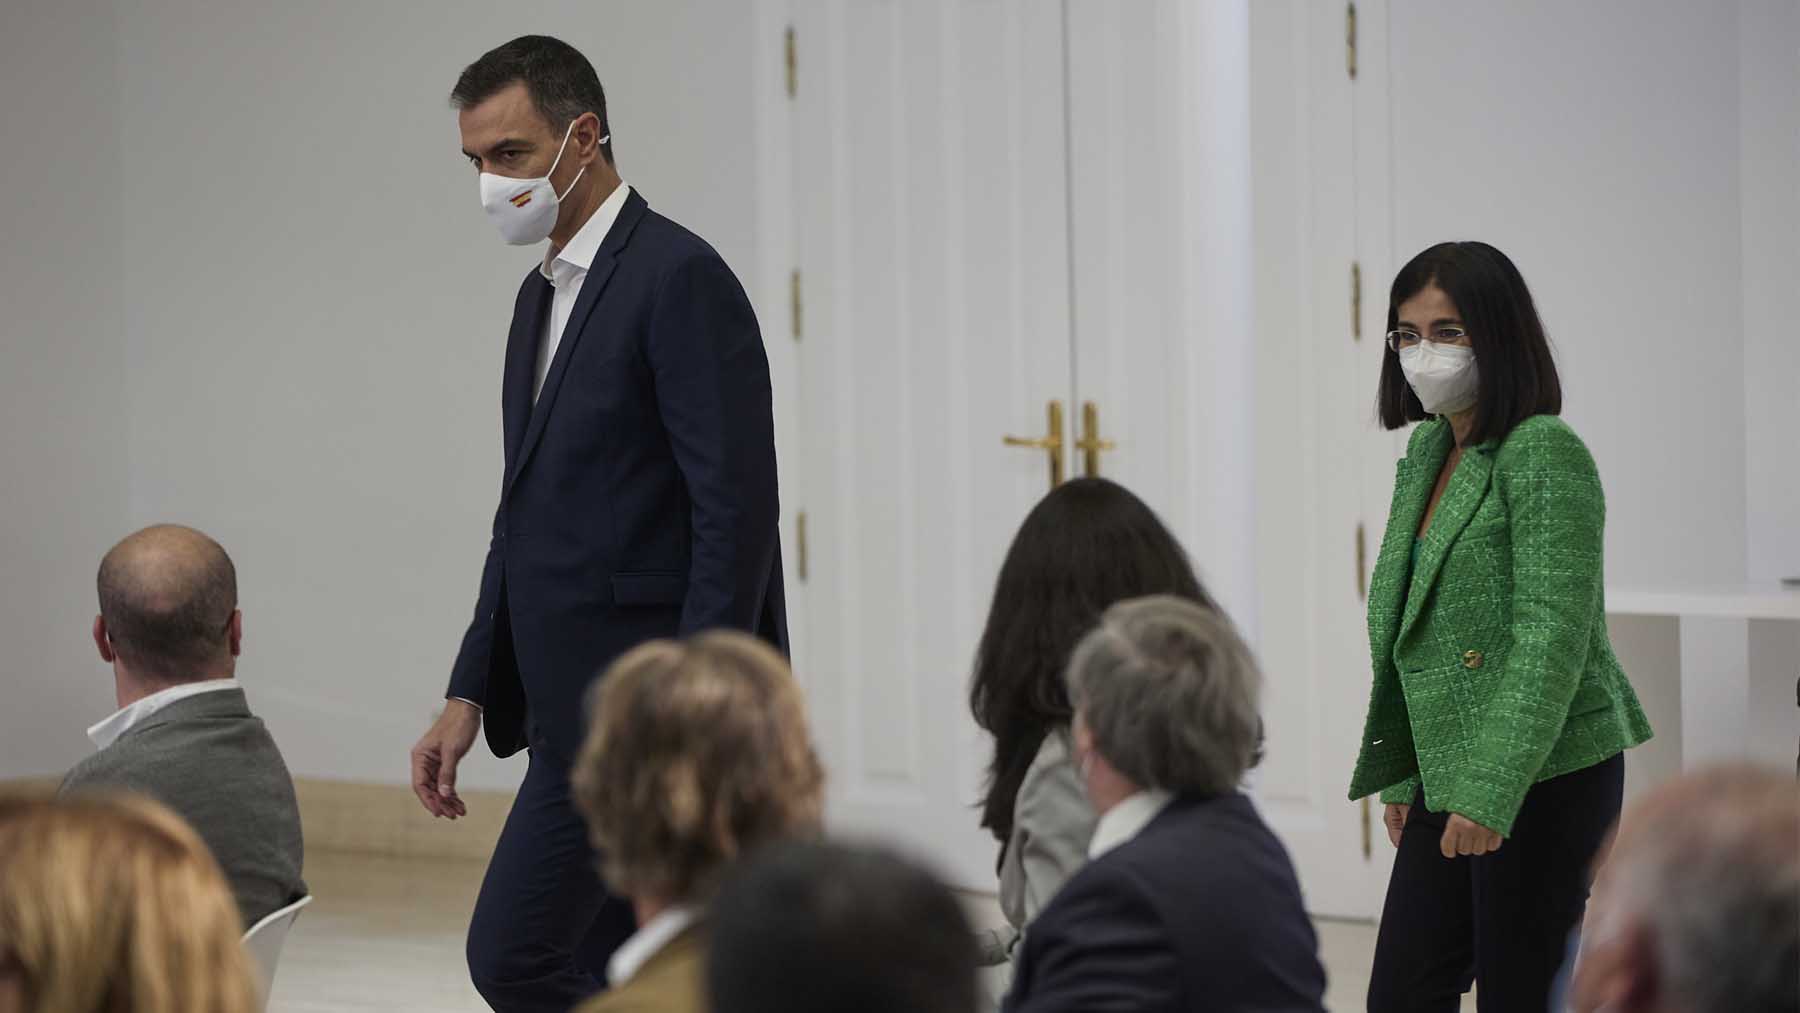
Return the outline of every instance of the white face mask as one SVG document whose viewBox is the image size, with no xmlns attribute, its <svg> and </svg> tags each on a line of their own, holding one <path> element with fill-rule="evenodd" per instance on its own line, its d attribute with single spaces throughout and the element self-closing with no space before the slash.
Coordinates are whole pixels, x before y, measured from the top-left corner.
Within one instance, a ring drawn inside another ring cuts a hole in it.
<svg viewBox="0 0 1800 1013">
<path fill-rule="evenodd" d="M 1398 354 L 1403 373 L 1426 411 L 1434 415 L 1448 415 L 1464 411 L 1476 405 L 1478 389 L 1478 373 L 1473 349 L 1424 341 L 1416 346 L 1401 350 Z"/>
<path fill-rule="evenodd" d="M 508 177 L 482 171 L 479 176 L 480 197 L 485 211 L 506 242 L 512 245 L 529 245 L 546 239 L 555 227 L 561 200 L 572 190 L 585 172 L 585 165 L 562 195 L 558 195 L 549 178 L 560 161 L 573 127 L 571 122 L 550 170 L 543 177 L 529 178 Z M 599 143 L 604 144 L 610 139 L 608 135 L 600 138 Z"/>
</svg>

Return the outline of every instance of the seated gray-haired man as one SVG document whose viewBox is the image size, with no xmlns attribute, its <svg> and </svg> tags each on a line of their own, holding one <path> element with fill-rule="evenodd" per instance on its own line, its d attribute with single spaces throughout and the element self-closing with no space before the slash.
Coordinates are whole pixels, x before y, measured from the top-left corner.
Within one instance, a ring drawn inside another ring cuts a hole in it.
<svg viewBox="0 0 1800 1013">
<path fill-rule="evenodd" d="M 1238 786 L 1260 749 L 1259 673 L 1249 651 L 1224 615 L 1183 599 L 1158 595 L 1115 604 L 1074 652 L 1068 671 L 1076 758 L 1099 818 L 1084 866 L 1028 927 L 1006 1010 L 1027 1013 L 1092 1011 L 1314 1013 L 1323 1009 L 1324 973 L 1317 957 L 1317 943 L 1289 857 Z"/>
<path fill-rule="evenodd" d="M 100 614 L 94 621 L 93 636 L 101 658 L 112 665 L 118 711 L 87 731 L 99 751 L 69 771 L 60 792 L 115 790 L 139 792 L 167 804 L 197 831 L 222 867 L 247 927 L 303 895 L 301 826 L 293 783 L 280 753 L 265 726 L 250 711 L 234 672 L 243 636 L 234 565 L 221 546 L 197 530 L 163 524 L 132 534 L 107 553 L 97 575 Z"/>
<path fill-rule="evenodd" d="M 1569 1008 L 1584 1013 L 1787 1013 L 1800 1009 L 1800 790 L 1787 772 L 1729 765 L 1690 774 L 1659 787 L 1625 810 L 1612 850 L 1600 868 L 1585 921 Z"/>
</svg>

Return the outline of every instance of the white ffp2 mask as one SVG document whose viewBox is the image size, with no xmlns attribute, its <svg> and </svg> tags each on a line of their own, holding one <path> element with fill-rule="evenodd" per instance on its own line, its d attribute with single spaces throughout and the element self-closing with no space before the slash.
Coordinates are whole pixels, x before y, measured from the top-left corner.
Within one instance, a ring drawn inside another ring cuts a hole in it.
<svg viewBox="0 0 1800 1013">
<path fill-rule="evenodd" d="M 550 170 L 542 177 L 516 178 L 485 172 L 479 174 L 480 195 L 483 208 L 506 242 L 512 245 L 528 245 L 547 239 L 555 226 L 561 199 L 578 183 L 585 170 L 585 165 L 562 195 L 558 195 L 549 178 L 560 161 L 573 127 L 571 122 Z M 608 134 L 598 141 L 603 144 L 610 139 Z"/>
<path fill-rule="evenodd" d="M 1467 410 L 1476 404 L 1478 389 L 1478 371 L 1473 349 L 1424 341 L 1416 346 L 1401 350 L 1398 354 L 1403 373 L 1426 411 L 1434 415 L 1449 415 Z"/>
</svg>

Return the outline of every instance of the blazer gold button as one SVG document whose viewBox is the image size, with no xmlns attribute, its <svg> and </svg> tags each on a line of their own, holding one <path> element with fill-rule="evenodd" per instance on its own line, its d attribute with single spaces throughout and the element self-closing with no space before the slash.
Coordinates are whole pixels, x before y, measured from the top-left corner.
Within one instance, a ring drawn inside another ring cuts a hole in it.
<svg viewBox="0 0 1800 1013">
<path fill-rule="evenodd" d="M 1463 663 L 1465 668 L 1472 670 L 1481 668 L 1484 662 L 1484 656 L 1480 651 L 1474 650 L 1469 650 L 1463 656 Z"/>
</svg>

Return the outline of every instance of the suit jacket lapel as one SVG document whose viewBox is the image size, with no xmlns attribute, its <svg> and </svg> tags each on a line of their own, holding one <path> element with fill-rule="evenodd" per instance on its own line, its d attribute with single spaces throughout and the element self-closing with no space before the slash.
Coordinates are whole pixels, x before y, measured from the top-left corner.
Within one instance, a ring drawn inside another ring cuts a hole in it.
<svg viewBox="0 0 1800 1013">
<path fill-rule="evenodd" d="M 519 452 L 532 410 L 532 391 L 537 355 L 542 339 L 553 290 L 539 270 L 534 269 L 523 284 L 509 336 L 503 378 L 503 427 L 506 473 L 509 477 L 517 467 Z"/>
<path fill-rule="evenodd" d="M 617 259 L 630 235 L 647 210 L 647 203 L 633 190 L 627 196 L 625 204 L 590 266 L 564 329 L 534 406 L 508 481 L 508 488 L 523 469 L 541 437 L 571 359 L 586 329 L 586 322 L 604 292 L 617 265 Z"/>
<path fill-rule="evenodd" d="M 1491 448 L 1480 446 L 1467 449 L 1449 483 L 1426 532 L 1414 570 L 1398 637 L 1404 638 L 1418 619 L 1426 599 L 1438 576 L 1449 550 L 1472 518 L 1487 494 L 1492 474 Z"/>
</svg>

